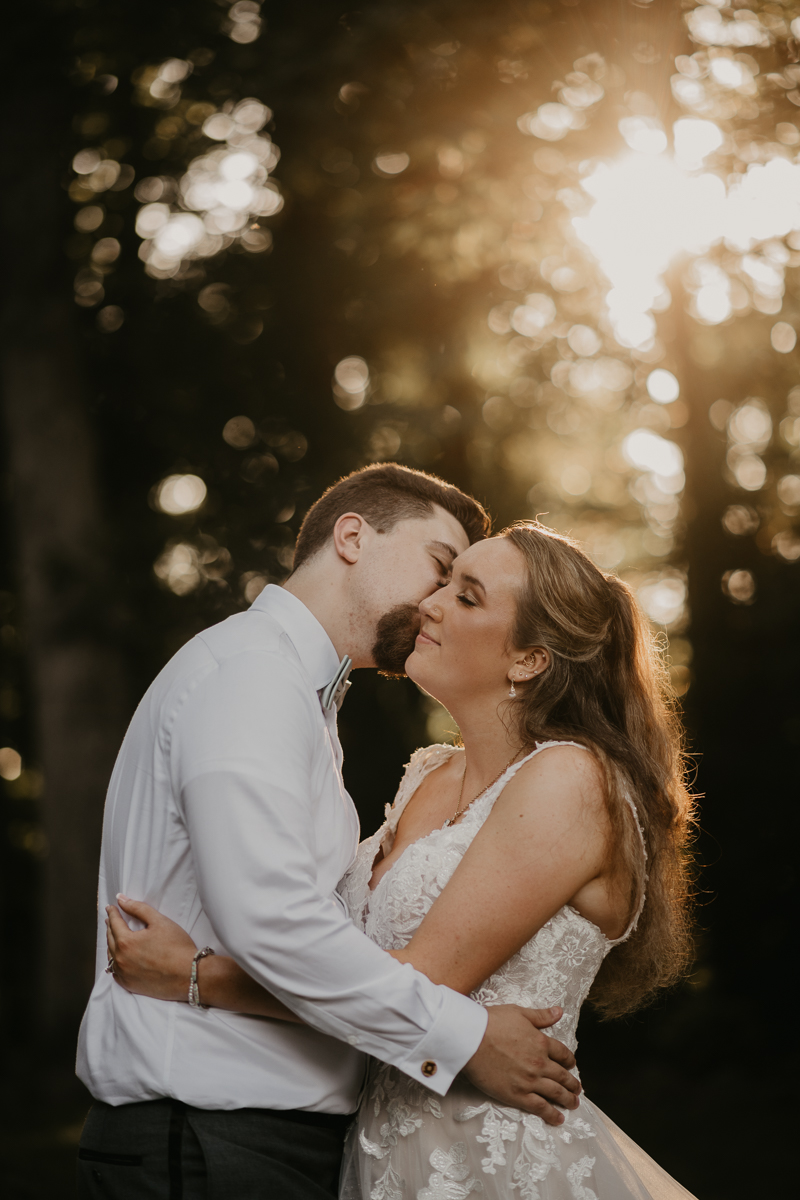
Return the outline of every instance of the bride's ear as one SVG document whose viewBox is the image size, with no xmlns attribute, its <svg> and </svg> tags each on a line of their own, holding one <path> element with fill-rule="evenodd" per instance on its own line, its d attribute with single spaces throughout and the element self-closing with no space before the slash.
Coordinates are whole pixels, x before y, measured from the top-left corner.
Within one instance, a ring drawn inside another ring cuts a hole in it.
<svg viewBox="0 0 800 1200">
<path fill-rule="evenodd" d="M 535 677 L 540 675 L 549 667 L 551 660 L 550 652 L 545 647 L 534 647 L 518 657 L 512 665 L 508 672 L 508 678 L 513 683 L 527 683 Z"/>
</svg>

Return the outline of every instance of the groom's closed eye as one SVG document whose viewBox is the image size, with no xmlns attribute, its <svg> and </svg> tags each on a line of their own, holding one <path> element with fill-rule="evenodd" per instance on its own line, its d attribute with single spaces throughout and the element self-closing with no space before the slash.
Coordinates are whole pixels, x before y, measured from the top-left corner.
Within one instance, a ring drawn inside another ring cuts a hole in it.
<svg viewBox="0 0 800 1200">
<path fill-rule="evenodd" d="M 447 543 L 435 542 L 428 545 L 428 549 L 438 569 L 441 576 L 440 586 L 446 586 L 451 579 L 453 562 L 457 555 L 456 549 Z"/>
</svg>

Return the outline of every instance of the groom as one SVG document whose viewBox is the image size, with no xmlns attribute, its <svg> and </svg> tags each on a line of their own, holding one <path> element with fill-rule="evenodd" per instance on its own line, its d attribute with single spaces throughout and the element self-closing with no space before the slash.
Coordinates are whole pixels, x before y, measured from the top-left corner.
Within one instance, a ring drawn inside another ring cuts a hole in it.
<svg viewBox="0 0 800 1200">
<path fill-rule="evenodd" d="M 554 1021 L 553 1013 L 528 1014 L 509 1006 L 487 1010 L 392 958 L 354 927 L 334 889 L 354 856 L 359 834 L 356 812 L 343 785 L 335 714 L 347 687 L 348 663 L 401 674 L 418 628 L 418 604 L 447 580 L 453 558 L 488 532 L 488 516 L 476 501 L 435 477 L 388 463 L 359 470 L 331 487 L 307 514 L 298 537 L 294 572 L 284 587 L 267 586 L 249 610 L 197 635 L 170 660 L 142 700 L 125 737 L 108 790 L 100 868 L 97 976 L 79 1036 L 78 1074 L 95 1098 L 79 1149 L 79 1195 L 122 1200 L 135 1197 L 312 1200 L 335 1196 L 344 1130 L 358 1102 L 366 1054 L 375 1055 L 443 1096 L 459 1071 L 501 1102 L 539 1113 L 552 1124 L 561 1120 L 549 1102 L 555 1080 L 577 1087 L 563 1069 L 575 1063 L 567 1049 L 538 1031 Z M 107 974 L 104 911 L 119 893 L 145 900 L 182 925 L 198 945 L 231 954 L 247 972 L 304 1020 L 300 1025 L 149 999 L 126 992 Z"/>
</svg>

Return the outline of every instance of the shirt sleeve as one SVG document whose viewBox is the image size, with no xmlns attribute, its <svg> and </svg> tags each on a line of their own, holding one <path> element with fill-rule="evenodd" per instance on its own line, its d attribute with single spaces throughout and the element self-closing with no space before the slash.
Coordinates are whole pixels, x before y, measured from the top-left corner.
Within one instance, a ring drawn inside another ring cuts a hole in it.
<svg viewBox="0 0 800 1200">
<path fill-rule="evenodd" d="M 311 1026 L 395 1066 L 441 1095 L 479 1047 L 488 1016 L 481 1006 L 390 957 L 356 928 L 333 897 L 319 891 L 315 855 L 315 747 L 325 735 L 317 698 L 297 666 L 279 654 L 251 654 L 223 662 L 186 696 L 172 730 L 172 763 L 192 851 L 201 902 L 222 944 L 241 967 Z"/>
</svg>

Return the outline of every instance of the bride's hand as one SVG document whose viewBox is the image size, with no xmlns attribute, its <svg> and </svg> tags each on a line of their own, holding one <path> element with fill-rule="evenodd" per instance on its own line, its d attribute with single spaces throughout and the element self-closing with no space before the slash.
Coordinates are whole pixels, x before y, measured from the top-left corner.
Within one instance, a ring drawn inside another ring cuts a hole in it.
<svg viewBox="0 0 800 1200">
<path fill-rule="evenodd" d="M 197 948 L 190 936 L 178 925 L 148 904 L 117 896 L 119 907 L 126 913 L 140 921 L 146 928 L 138 931 L 131 930 L 116 907 L 107 906 L 107 939 L 110 962 L 114 978 L 130 992 L 164 1000 L 187 1001 L 192 960 Z"/>
</svg>

